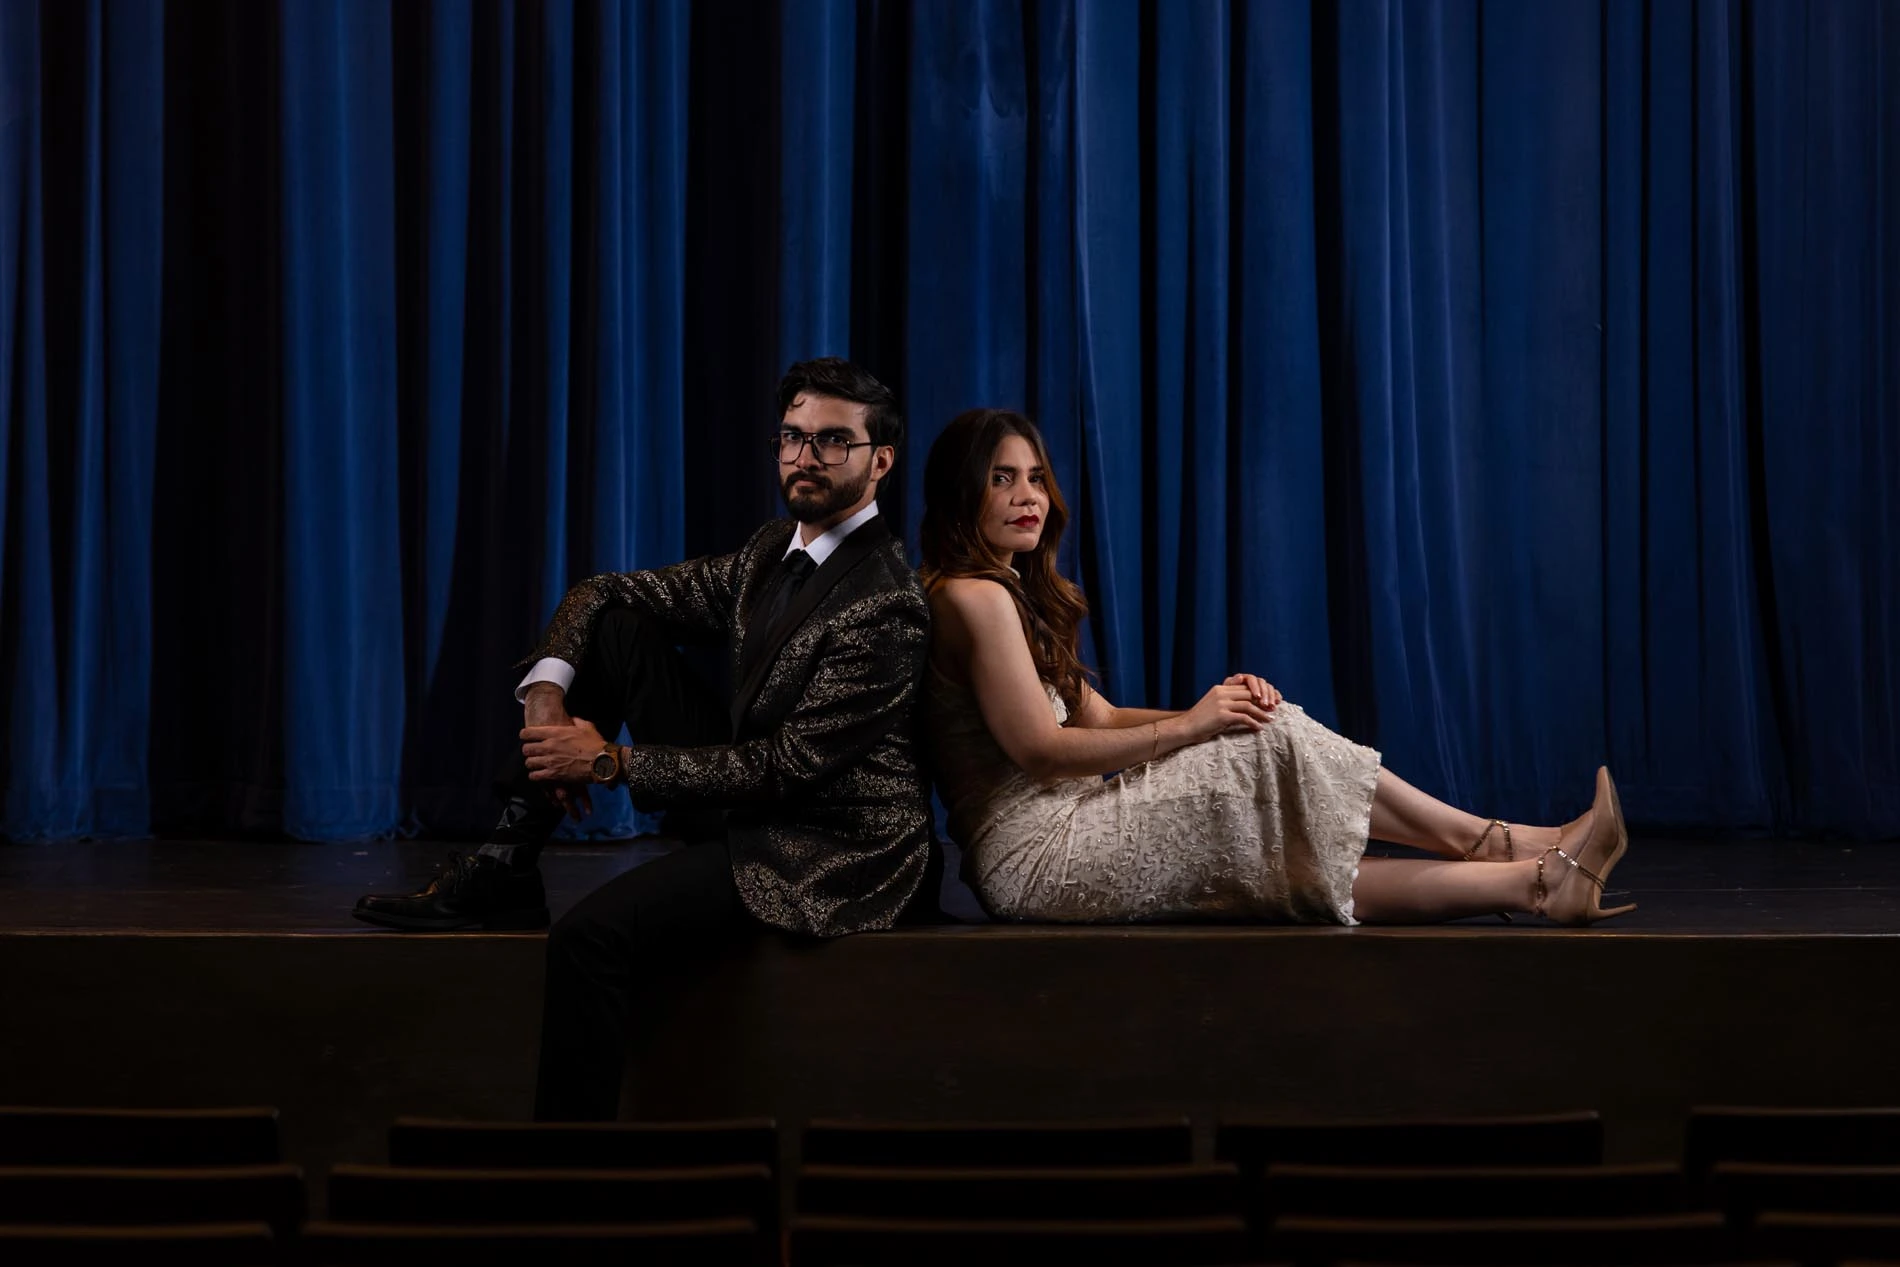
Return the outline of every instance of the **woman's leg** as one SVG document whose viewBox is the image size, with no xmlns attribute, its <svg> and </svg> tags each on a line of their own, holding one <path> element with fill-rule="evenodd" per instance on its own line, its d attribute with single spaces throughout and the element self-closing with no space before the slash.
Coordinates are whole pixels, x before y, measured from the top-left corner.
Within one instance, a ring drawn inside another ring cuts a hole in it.
<svg viewBox="0 0 1900 1267">
<path fill-rule="evenodd" d="M 1388 924 L 1427 924 L 1507 911 L 1528 912 L 1534 905 L 1537 863 L 1534 859 L 1478 868 L 1454 861 L 1365 857 L 1353 885 L 1353 913 L 1361 922 Z M 1554 872 L 1547 875 L 1547 884 L 1554 884 L 1559 878 Z"/>
<path fill-rule="evenodd" d="M 1385 768 L 1380 770 L 1373 800 L 1369 836 L 1374 839 L 1414 847 L 1451 858 L 1463 859 L 1467 850 L 1482 836 L 1489 821 L 1430 797 Z M 1560 843 L 1561 828 L 1512 825 L 1511 837 L 1517 859 L 1534 858 L 1546 848 Z M 1499 861 L 1505 859 L 1503 833 L 1494 829 L 1476 860 Z"/>
<path fill-rule="evenodd" d="M 1354 916 L 1365 923 L 1413 924 L 1434 923 L 1503 911 L 1532 912 L 1566 925 L 1584 925 L 1634 909 L 1633 904 L 1604 910 L 1598 893 L 1627 846 L 1619 818 L 1607 817 L 1570 841 L 1566 849 L 1550 849 L 1531 859 L 1475 868 L 1454 861 L 1362 857 L 1353 885 Z"/>
</svg>

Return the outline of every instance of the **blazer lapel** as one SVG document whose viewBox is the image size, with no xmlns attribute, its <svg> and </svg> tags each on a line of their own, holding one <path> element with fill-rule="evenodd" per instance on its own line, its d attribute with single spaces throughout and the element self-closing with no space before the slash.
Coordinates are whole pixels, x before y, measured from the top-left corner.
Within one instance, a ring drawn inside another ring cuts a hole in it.
<svg viewBox="0 0 1900 1267">
<path fill-rule="evenodd" d="M 745 631 L 742 641 L 741 681 L 733 696 L 730 715 L 735 738 L 747 711 L 770 671 L 784 642 L 805 622 L 834 585 L 860 561 L 891 538 L 891 532 L 881 514 L 864 523 L 834 549 L 821 566 L 812 573 L 786 609 L 775 630 Z"/>
</svg>

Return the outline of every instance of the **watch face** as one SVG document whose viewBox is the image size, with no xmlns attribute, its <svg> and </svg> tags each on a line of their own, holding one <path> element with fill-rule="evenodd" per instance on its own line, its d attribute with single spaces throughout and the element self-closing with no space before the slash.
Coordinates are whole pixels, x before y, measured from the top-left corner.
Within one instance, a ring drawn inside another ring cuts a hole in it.
<svg viewBox="0 0 1900 1267">
<path fill-rule="evenodd" d="M 616 773 L 617 761 L 613 753 L 604 751 L 595 756 L 592 766 L 592 774 L 597 781 L 604 782 L 611 780 Z"/>
</svg>

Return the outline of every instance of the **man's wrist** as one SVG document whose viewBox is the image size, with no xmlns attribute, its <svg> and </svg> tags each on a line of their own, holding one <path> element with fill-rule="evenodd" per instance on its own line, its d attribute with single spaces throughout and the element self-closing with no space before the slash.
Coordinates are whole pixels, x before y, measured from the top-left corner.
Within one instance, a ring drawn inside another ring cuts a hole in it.
<svg viewBox="0 0 1900 1267">
<path fill-rule="evenodd" d="M 553 657 L 544 657 L 536 661 L 528 673 L 514 689 L 514 698 L 519 702 L 525 702 L 530 689 L 538 684 L 548 683 L 564 693 L 572 685 L 575 675 L 574 666 L 564 660 Z"/>
<path fill-rule="evenodd" d="M 565 691 L 557 683 L 539 682 L 530 686 L 522 697 L 523 716 L 527 725 L 558 725 L 566 720 Z"/>
</svg>

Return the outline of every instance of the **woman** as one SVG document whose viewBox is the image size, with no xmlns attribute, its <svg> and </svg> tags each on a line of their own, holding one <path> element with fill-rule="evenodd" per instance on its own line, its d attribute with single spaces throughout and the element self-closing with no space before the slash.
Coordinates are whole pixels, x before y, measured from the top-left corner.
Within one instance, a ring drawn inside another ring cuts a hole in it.
<svg viewBox="0 0 1900 1267">
<path fill-rule="evenodd" d="M 1257 676 L 1236 673 L 1184 712 L 1115 708 L 1094 689 L 1078 655 L 1083 596 L 1054 566 L 1067 514 L 1038 431 L 1020 414 L 984 408 L 959 415 L 933 444 L 926 467 L 922 574 L 933 612 L 932 646 L 925 690 L 925 724 L 953 836 L 966 852 L 966 874 L 988 911 L 1003 919 L 1074 922 L 1249 918 L 1309 922 L 1424 923 L 1496 912 L 1530 912 L 1564 924 L 1587 924 L 1634 908 L 1602 909 L 1598 893 L 1628 842 L 1609 772 L 1599 770 L 1595 803 L 1582 817 L 1560 827 L 1513 826 L 1446 806 L 1381 768 L 1378 754 L 1325 729 Z M 1368 836 L 1441 854 L 1445 860 L 1365 858 Z"/>
</svg>

